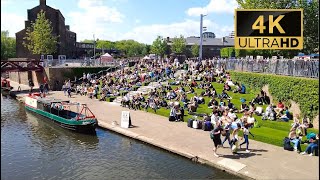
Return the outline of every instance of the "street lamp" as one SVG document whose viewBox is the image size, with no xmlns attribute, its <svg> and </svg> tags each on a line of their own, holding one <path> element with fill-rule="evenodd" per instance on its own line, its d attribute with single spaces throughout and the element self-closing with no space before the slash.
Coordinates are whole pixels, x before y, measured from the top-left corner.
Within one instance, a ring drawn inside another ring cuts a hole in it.
<svg viewBox="0 0 320 180">
<path fill-rule="evenodd" d="M 199 49 L 200 47 L 199 52 L 199 61 L 203 60 L 202 59 L 202 47 L 203 37 L 202 32 L 203 34 L 203 27 L 204 29 L 203 24 L 203 17 L 208 16 L 206 15 L 201 14 L 200 17 L 200 45 Z"/>
<path fill-rule="evenodd" d="M 93 34 L 93 47 L 94 45 L 93 57 L 94 63 L 95 61 L 95 34 Z"/>
</svg>

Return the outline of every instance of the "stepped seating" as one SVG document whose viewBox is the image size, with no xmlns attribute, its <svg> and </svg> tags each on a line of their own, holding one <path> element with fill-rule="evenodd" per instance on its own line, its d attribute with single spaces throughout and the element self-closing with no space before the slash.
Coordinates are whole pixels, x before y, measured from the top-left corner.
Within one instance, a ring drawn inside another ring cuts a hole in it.
<svg viewBox="0 0 320 180">
<path fill-rule="evenodd" d="M 187 74 L 188 71 L 186 70 L 180 70 L 176 71 L 176 73 L 174 75 L 175 78 L 179 77 L 182 73 L 185 74 Z"/>
<path fill-rule="evenodd" d="M 152 90 L 153 90 L 160 87 L 161 85 L 160 86 L 159 82 L 152 82 L 147 86 L 142 86 L 137 89 L 137 91 L 132 91 L 128 92 L 128 95 L 131 100 L 132 98 L 132 97 L 138 94 L 146 95 L 147 94 Z M 121 103 L 121 102 L 123 98 L 122 96 L 118 96 L 117 98 L 112 101 L 116 103 Z M 169 83 L 167 82 L 161 82 L 162 85 L 166 85 Z"/>
</svg>

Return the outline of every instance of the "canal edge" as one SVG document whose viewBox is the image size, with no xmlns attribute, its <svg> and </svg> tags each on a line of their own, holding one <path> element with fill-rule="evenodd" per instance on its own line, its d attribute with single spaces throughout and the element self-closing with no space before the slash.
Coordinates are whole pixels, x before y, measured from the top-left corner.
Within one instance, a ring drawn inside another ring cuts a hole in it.
<svg viewBox="0 0 320 180">
<path fill-rule="evenodd" d="M 109 130 L 118 134 L 143 142 L 153 146 L 170 152 L 183 157 L 191 160 L 196 163 L 205 164 L 210 166 L 221 170 L 239 177 L 242 178 L 250 180 L 255 180 L 255 179 L 247 175 L 233 171 L 233 170 L 227 168 L 215 163 L 194 155 L 186 152 L 182 152 L 169 147 L 167 147 L 152 141 L 148 138 L 144 136 L 127 130 L 118 126 L 111 125 L 107 123 L 98 121 L 98 126 L 103 129 Z"/>
<path fill-rule="evenodd" d="M 155 142 L 151 141 L 151 139 L 133 132 L 127 130 L 116 125 L 112 125 L 108 123 L 103 122 L 99 122 L 99 119 L 98 121 L 98 126 L 103 129 L 109 130 L 118 134 L 128 137 L 153 146 L 167 151 L 191 160 L 196 163 L 205 164 L 223 171 L 245 179 L 251 180 L 255 180 L 255 179 L 247 175 L 240 173 L 239 173 L 215 163 L 202 158 L 186 152 L 182 152 L 169 147 L 164 146 Z M 20 103 L 24 103 L 24 95 L 26 94 L 18 94 L 12 93 L 14 94 L 9 94 Z"/>
</svg>

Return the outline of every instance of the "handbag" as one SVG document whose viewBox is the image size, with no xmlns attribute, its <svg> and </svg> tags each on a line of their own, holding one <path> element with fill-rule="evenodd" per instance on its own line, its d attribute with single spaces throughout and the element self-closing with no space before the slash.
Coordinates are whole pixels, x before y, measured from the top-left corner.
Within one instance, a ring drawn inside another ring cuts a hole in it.
<svg viewBox="0 0 320 180">
<path fill-rule="evenodd" d="M 214 135 L 212 131 L 210 133 L 210 138 L 213 139 L 214 139 Z"/>
</svg>

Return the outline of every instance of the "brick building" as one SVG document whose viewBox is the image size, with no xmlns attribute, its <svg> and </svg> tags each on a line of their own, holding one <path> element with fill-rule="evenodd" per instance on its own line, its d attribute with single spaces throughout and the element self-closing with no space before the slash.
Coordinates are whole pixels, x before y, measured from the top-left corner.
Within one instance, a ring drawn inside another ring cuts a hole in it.
<svg viewBox="0 0 320 180">
<path fill-rule="evenodd" d="M 45 12 L 46 17 L 51 23 L 53 30 L 52 34 L 58 37 L 57 52 L 53 54 L 54 59 L 58 59 L 58 55 L 66 55 L 67 58 L 72 58 L 76 57 L 76 33 L 71 31 L 69 26 L 65 24 L 65 19 L 59 10 L 46 5 L 46 0 L 40 0 L 40 4 L 32 9 L 27 10 L 28 15 L 28 19 L 25 23 L 25 29 L 22 30 L 16 33 L 16 54 L 18 58 L 28 58 L 39 59 L 41 55 L 34 55 L 30 53 L 28 49 L 23 46 L 24 37 L 26 36 L 26 29 L 31 26 L 31 22 L 35 22 L 38 13 L 42 10 Z"/>
</svg>

